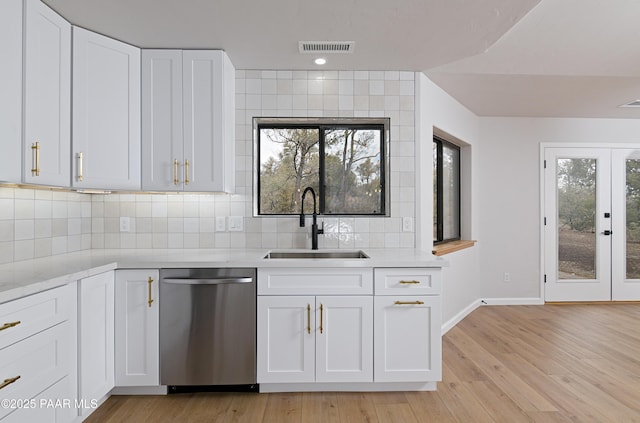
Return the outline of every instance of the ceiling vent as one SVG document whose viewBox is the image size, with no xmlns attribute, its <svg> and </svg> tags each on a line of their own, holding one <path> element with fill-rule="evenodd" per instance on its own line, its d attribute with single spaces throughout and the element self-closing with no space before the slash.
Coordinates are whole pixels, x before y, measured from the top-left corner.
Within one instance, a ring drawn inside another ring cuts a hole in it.
<svg viewBox="0 0 640 423">
<path fill-rule="evenodd" d="M 329 53 L 338 53 L 342 54 L 349 53 L 353 53 L 355 42 L 353 41 L 299 41 L 299 53 L 311 53 L 315 54 L 322 53 L 328 54 Z"/>
<path fill-rule="evenodd" d="M 640 99 L 638 99 L 626 104 L 624 104 L 618 107 L 640 107 Z"/>
</svg>

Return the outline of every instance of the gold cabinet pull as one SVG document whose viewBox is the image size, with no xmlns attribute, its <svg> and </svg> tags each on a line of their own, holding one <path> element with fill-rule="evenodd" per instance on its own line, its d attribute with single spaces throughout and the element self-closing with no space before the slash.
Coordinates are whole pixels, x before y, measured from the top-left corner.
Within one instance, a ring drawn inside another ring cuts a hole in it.
<svg viewBox="0 0 640 423">
<path fill-rule="evenodd" d="M 152 297 L 152 284 L 154 281 L 155 280 L 151 277 L 149 277 L 148 280 L 148 307 L 151 307 L 154 301 Z"/>
<path fill-rule="evenodd" d="M 77 177 L 78 181 L 82 182 L 83 180 L 83 154 L 84 153 L 80 152 L 78 154 L 78 172 Z"/>
<path fill-rule="evenodd" d="M 310 304 L 308 304 L 307 307 L 307 331 L 309 335 L 311 332 L 311 326 L 310 322 L 311 312 Z"/>
<path fill-rule="evenodd" d="M 32 171 L 32 176 L 39 176 L 40 174 L 40 146 L 39 142 L 34 142 L 31 147 L 32 151 L 32 166 L 31 173 Z"/>
<path fill-rule="evenodd" d="M 322 335 L 323 331 L 323 306 L 321 303 L 320 308 L 320 332 Z"/>
<path fill-rule="evenodd" d="M 0 390 L 15 382 L 22 377 L 19 374 L 18 376 L 11 378 L 5 379 L 0 385 Z"/>
<path fill-rule="evenodd" d="M 398 282 L 401 284 L 420 284 L 420 281 L 412 280 L 402 280 Z"/>
<path fill-rule="evenodd" d="M 189 160 L 185 160 L 185 185 L 187 185 L 190 183 L 189 176 Z"/>
<path fill-rule="evenodd" d="M 425 303 L 422 301 L 410 301 L 406 302 L 402 301 L 395 301 L 395 303 L 393 304 L 400 305 L 422 305 Z"/>
<path fill-rule="evenodd" d="M 10 328 L 11 328 L 20 324 L 22 322 L 20 321 L 14 321 L 16 322 L 5 323 L 0 327 L 0 331 Z"/>
<path fill-rule="evenodd" d="M 174 185 L 178 185 L 179 182 L 178 177 L 178 166 L 179 164 L 177 159 L 174 159 L 173 168 L 173 181 Z"/>
</svg>

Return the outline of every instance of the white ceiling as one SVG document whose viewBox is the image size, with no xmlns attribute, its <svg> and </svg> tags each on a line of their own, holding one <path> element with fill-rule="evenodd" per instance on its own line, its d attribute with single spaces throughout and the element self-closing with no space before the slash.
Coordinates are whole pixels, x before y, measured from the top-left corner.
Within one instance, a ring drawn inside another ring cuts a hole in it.
<svg viewBox="0 0 640 423">
<path fill-rule="evenodd" d="M 313 56 L 298 53 L 298 41 L 355 41 L 354 54 L 328 54 L 326 69 L 423 71 L 438 85 L 479 116 L 534 116 L 639 118 L 640 109 L 622 109 L 617 106 L 640 98 L 640 0 L 628 0 L 301 0 L 43 0 L 75 24 L 145 48 L 220 48 L 226 50 L 237 69 L 318 69 L 312 62 Z"/>
</svg>

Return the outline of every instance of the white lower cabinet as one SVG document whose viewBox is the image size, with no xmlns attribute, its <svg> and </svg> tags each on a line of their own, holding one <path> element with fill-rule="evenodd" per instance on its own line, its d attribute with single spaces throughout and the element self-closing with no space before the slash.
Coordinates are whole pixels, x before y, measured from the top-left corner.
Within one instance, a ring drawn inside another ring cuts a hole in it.
<svg viewBox="0 0 640 423">
<path fill-rule="evenodd" d="M 371 382 L 373 378 L 373 334 L 371 329 L 373 321 L 372 296 L 259 296 L 258 301 L 258 383 L 356 382 Z"/>
<path fill-rule="evenodd" d="M 258 324 L 257 371 L 258 383 L 269 384 L 274 383 L 373 382 L 373 285 L 373 270 L 364 268 L 270 268 L 258 270 L 258 293 L 257 308 Z"/>
<path fill-rule="evenodd" d="M 437 268 L 424 268 L 296 267 L 258 268 L 258 356 L 257 367 L 258 381 L 265 392 L 318 390 L 354 391 L 399 390 L 434 390 L 442 375 L 441 354 L 441 271 Z"/>
<path fill-rule="evenodd" d="M 137 269 L 133 270 L 116 270 L 115 300 L 115 382 L 116 386 L 159 386 L 159 380 L 159 271 L 155 269 Z"/>
<path fill-rule="evenodd" d="M 436 381 L 441 380 L 441 339 L 440 296 L 376 296 L 374 303 L 374 332 L 375 382 L 395 382 Z"/>
<path fill-rule="evenodd" d="M 0 409 L 0 421 L 5 422 L 72 422 L 77 416 L 76 400 L 77 396 L 77 342 L 76 283 L 66 285 L 9 302 L 0 305 L 0 376 L 1 396 L 3 403 Z"/>
<path fill-rule="evenodd" d="M 441 380 L 442 371 L 441 356 L 441 270 L 434 268 L 375 268 L 374 273 L 375 295 L 374 306 L 374 378 L 376 382 L 416 382 Z"/>
<path fill-rule="evenodd" d="M 79 281 L 79 320 L 78 324 L 79 344 L 79 400 L 84 403 L 89 404 L 102 401 L 110 392 L 114 386 L 114 271 L 107 272 L 85 278 Z M 79 407 L 80 416 L 85 416 L 93 412 L 93 407 Z"/>
</svg>

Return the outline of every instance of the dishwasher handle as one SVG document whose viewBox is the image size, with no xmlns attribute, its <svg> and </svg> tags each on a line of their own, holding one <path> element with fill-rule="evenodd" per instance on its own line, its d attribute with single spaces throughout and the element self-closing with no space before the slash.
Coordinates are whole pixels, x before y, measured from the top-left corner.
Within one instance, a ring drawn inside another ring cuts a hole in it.
<svg viewBox="0 0 640 423">
<path fill-rule="evenodd" d="M 172 284 L 195 285 L 206 285 L 229 284 L 250 283 L 254 282 L 252 277 L 234 277 L 230 278 L 226 277 L 222 277 L 220 278 L 165 278 L 161 279 L 162 282 Z"/>
</svg>

